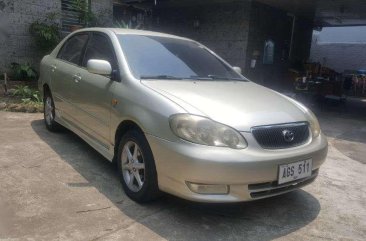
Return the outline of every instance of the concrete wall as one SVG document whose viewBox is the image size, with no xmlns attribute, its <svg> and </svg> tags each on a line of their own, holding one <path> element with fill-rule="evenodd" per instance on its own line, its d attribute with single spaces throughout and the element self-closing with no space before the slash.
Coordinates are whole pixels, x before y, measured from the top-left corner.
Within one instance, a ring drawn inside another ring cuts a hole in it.
<svg viewBox="0 0 366 241">
<path fill-rule="evenodd" d="M 296 18 L 295 27 L 292 54 L 291 61 L 296 63 L 297 62 L 305 62 L 309 60 L 310 55 L 310 51 L 312 43 L 313 23 L 311 20 L 304 18 L 298 17 Z"/>
<path fill-rule="evenodd" d="M 362 70 L 366 69 L 366 43 L 336 43 L 324 42 L 318 41 L 317 35 L 314 35 L 311 49 L 311 53 L 310 60 L 313 62 L 317 62 L 338 72 L 342 73 L 346 70 Z M 338 37 L 332 40 L 337 41 Z"/>
<path fill-rule="evenodd" d="M 312 25 L 311 22 L 303 18 L 297 17 L 293 39 L 292 51 L 291 58 L 289 58 L 291 37 L 293 22 L 293 17 L 288 15 L 285 11 L 253 1 L 251 9 L 250 23 L 247 52 L 247 62 L 245 72 L 249 78 L 254 81 L 269 87 L 277 89 L 281 89 L 285 87 L 292 88 L 292 83 L 289 82 L 288 69 L 294 65 L 299 65 L 299 63 L 308 60 L 311 42 Z M 271 40 L 275 43 L 274 64 L 263 64 L 264 44 L 266 40 Z M 250 67 L 251 59 L 257 60 L 255 69 Z"/>
<path fill-rule="evenodd" d="M 250 2 L 239 3 L 239 2 L 227 4 L 223 3 L 199 5 L 188 7 L 165 8 L 156 10 L 154 18 L 159 20 L 155 24 L 154 30 L 166 32 L 190 38 L 199 41 L 214 51 L 231 64 L 237 66 L 244 68 L 246 64 L 246 49 L 248 38 L 250 7 Z M 195 29 L 194 24 L 195 19 L 199 21 L 199 27 Z"/>
<path fill-rule="evenodd" d="M 260 3 L 253 2 L 250 23 L 247 57 L 248 59 L 246 69 L 247 74 L 252 80 L 261 84 L 273 87 L 273 84 L 277 83 L 279 78 L 280 80 L 284 72 L 288 66 L 288 61 L 289 47 L 291 36 L 291 18 L 288 17 L 286 12 L 274 8 Z M 274 63 L 269 65 L 264 65 L 263 63 L 264 45 L 266 40 L 271 40 L 275 43 Z M 255 59 L 257 60 L 255 68 L 250 68 L 250 59 Z"/>
<path fill-rule="evenodd" d="M 9 67 L 12 62 L 25 63 L 29 63 L 32 65 L 36 65 L 40 58 L 40 56 L 34 45 L 33 40 L 29 33 L 29 28 L 30 24 L 37 20 L 42 20 L 46 18 L 46 15 L 52 12 L 60 12 L 61 4 L 58 0 L 31 0 L 26 1 L 20 0 L 0 0 L 0 18 L 2 34 L 0 32 L 0 73 L 10 68 Z"/>
<path fill-rule="evenodd" d="M 29 33 L 29 27 L 32 22 L 39 20 L 43 22 L 50 13 L 57 13 L 56 22 L 61 23 L 61 0 L 0 0 L 0 74 L 5 71 L 9 71 L 10 63 L 15 62 L 22 64 L 25 63 L 29 63 L 37 69 L 42 56 L 36 48 L 32 38 Z M 101 24 L 108 25 L 112 20 L 113 0 L 91 0 L 91 6 L 92 10 L 100 19 Z"/>
<path fill-rule="evenodd" d="M 98 26 L 103 27 L 103 26 L 110 27 L 111 27 L 113 22 L 113 0 L 91 0 L 91 10 L 96 16 L 98 20 Z"/>
</svg>

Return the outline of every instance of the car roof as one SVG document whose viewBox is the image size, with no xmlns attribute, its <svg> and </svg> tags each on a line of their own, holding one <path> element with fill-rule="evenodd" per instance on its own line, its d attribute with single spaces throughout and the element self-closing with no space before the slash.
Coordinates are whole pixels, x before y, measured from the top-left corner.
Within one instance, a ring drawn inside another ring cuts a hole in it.
<svg viewBox="0 0 366 241">
<path fill-rule="evenodd" d="M 117 35 L 121 34 L 124 35 L 144 35 L 151 36 L 164 37 L 180 39 L 184 40 L 188 40 L 193 41 L 190 39 L 174 35 L 159 32 L 151 31 L 139 30 L 133 29 L 113 28 L 85 28 L 78 31 L 76 32 L 93 31 L 105 32 L 107 31 L 112 32 Z"/>
</svg>

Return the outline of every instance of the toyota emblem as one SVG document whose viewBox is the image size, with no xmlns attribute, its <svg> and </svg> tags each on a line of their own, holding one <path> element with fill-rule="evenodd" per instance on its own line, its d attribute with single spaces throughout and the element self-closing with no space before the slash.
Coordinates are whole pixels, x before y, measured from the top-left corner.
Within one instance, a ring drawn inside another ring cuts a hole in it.
<svg viewBox="0 0 366 241">
<path fill-rule="evenodd" d="M 282 133 L 283 137 L 286 142 L 292 142 L 294 140 L 295 136 L 294 132 L 286 129 L 287 130 L 283 130 Z"/>
</svg>

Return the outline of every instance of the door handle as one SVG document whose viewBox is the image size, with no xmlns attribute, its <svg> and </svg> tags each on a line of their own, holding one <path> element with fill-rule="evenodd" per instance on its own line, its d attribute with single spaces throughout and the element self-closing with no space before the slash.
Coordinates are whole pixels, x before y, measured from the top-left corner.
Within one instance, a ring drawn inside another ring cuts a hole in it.
<svg viewBox="0 0 366 241">
<path fill-rule="evenodd" d="M 73 79 L 75 83 L 79 83 L 82 79 L 83 78 L 79 75 L 81 74 L 75 74 L 74 76 L 73 74 Z"/>
<path fill-rule="evenodd" d="M 54 72 L 55 72 L 56 68 L 57 69 L 56 65 L 51 65 L 51 71 Z"/>
</svg>

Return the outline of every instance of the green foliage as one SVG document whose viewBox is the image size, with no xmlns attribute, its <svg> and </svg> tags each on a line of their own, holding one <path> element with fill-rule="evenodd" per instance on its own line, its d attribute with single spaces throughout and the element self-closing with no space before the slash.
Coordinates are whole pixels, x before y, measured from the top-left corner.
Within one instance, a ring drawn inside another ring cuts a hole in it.
<svg viewBox="0 0 366 241">
<path fill-rule="evenodd" d="M 35 102 L 42 102 L 42 99 L 39 91 L 34 91 L 31 99 Z"/>
<path fill-rule="evenodd" d="M 25 85 L 17 85 L 16 87 L 15 85 L 15 90 L 13 94 L 14 96 L 18 96 L 22 98 L 22 102 L 25 103 L 35 102 L 39 103 L 42 102 L 41 95 L 40 97 L 40 92 L 37 90 L 32 89 Z"/>
<path fill-rule="evenodd" d="M 28 87 L 30 86 L 21 85 L 17 85 L 16 87 L 15 85 L 15 90 L 13 94 L 15 96 L 19 96 L 23 98 L 27 98 L 31 96 L 32 96 L 32 90 Z"/>
<path fill-rule="evenodd" d="M 127 24 L 122 20 L 118 21 L 119 20 L 115 20 L 113 24 L 113 27 L 118 28 L 129 29 L 129 25 Z"/>
<path fill-rule="evenodd" d="M 13 78 L 16 80 L 36 80 L 38 76 L 37 72 L 27 63 L 28 64 L 11 63 L 11 68 L 13 72 Z"/>
<path fill-rule="evenodd" d="M 31 101 L 32 103 L 31 98 L 23 98 L 22 101 L 22 103 L 27 104 L 31 103 Z"/>
<path fill-rule="evenodd" d="M 52 13 L 49 13 L 44 21 L 36 21 L 31 24 L 29 29 L 30 33 L 33 37 L 39 50 L 45 53 L 46 53 L 52 50 L 58 43 L 60 39 L 59 29 L 60 31 L 59 25 L 55 22 L 56 14 Z"/>
<path fill-rule="evenodd" d="M 134 27 L 133 27 L 128 24 L 123 20 L 115 20 L 113 24 L 113 27 L 117 28 L 130 29 L 142 29 L 142 26 L 140 24 Z"/>
</svg>

